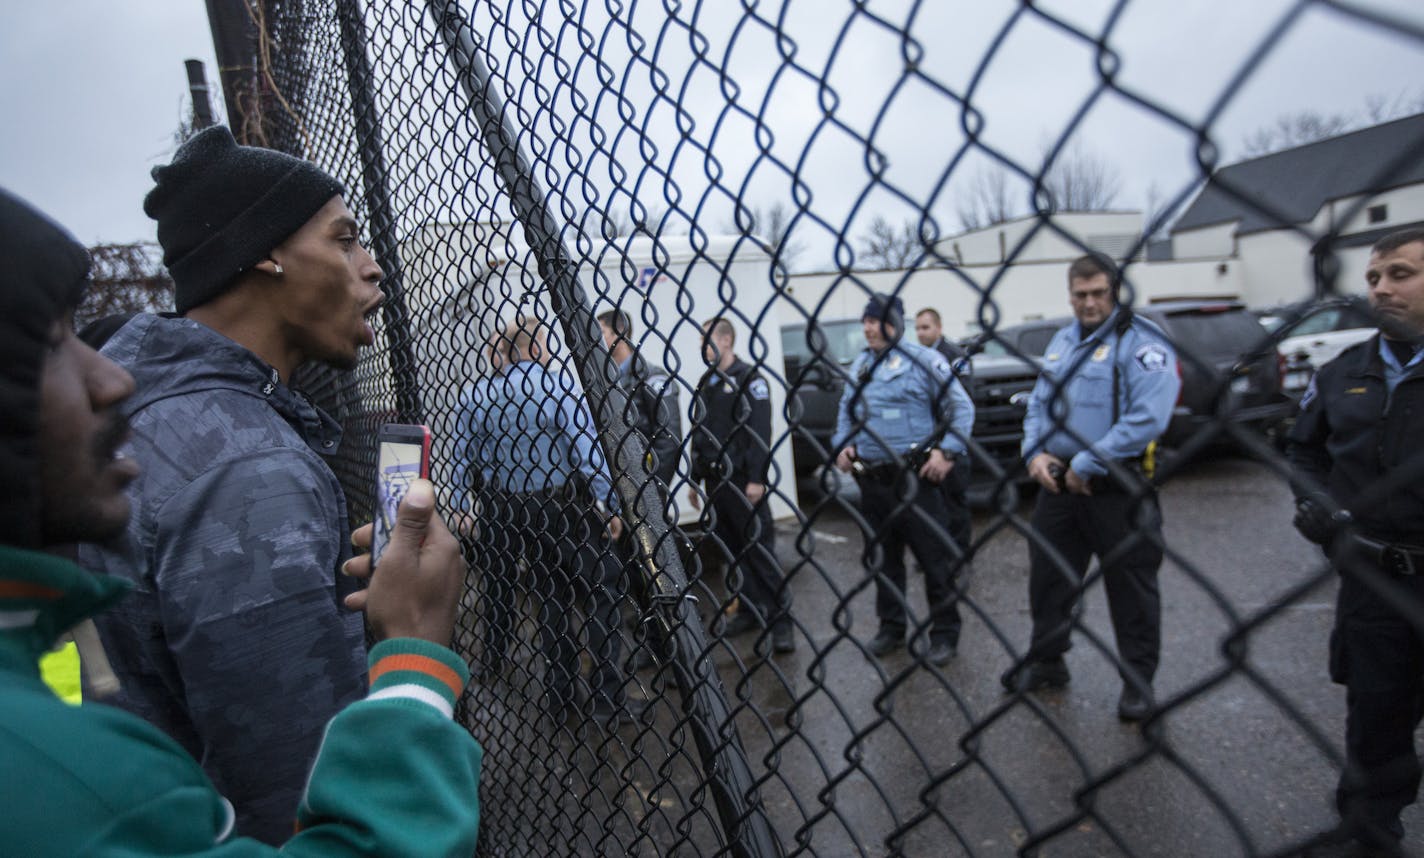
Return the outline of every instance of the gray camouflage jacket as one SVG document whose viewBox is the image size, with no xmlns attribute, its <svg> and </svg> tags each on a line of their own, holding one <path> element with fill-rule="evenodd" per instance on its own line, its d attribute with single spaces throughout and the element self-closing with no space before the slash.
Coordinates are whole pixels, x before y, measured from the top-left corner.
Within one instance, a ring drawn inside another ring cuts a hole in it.
<svg viewBox="0 0 1424 858">
<path fill-rule="evenodd" d="M 250 351 L 190 319 L 135 316 L 102 350 L 134 375 L 138 392 L 123 405 L 134 426 L 129 453 L 142 464 L 142 475 L 129 489 L 134 514 L 122 542 L 103 551 L 88 545 L 81 551 L 81 563 L 92 570 L 132 580 L 136 591 L 116 608 L 96 619 L 108 654 L 124 688 L 115 703 L 162 728 L 193 754 L 237 811 L 237 832 L 277 843 L 290 836 L 299 798 L 327 720 L 365 692 L 366 655 L 361 617 L 339 604 L 350 588 L 336 570 L 350 554 L 345 496 L 322 455 L 336 452 L 341 433 L 334 421 L 279 381 L 275 371 Z"/>
</svg>

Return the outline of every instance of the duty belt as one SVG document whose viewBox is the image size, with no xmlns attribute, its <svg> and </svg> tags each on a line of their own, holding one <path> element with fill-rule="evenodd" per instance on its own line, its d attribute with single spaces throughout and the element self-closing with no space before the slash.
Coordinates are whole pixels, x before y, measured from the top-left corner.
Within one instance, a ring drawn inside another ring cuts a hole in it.
<svg viewBox="0 0 1424 858">
<path fill-rule="evenodd" d="M 1389 543 L 1357 535 L 1353 539 L 1355 549 L 1367 559 L 1375 563 L 1388 572 L 1402 576 L 1411 576 L 1424 572 L 1424 547 L 1393 543 Z"/>
<path fill-rule="evenodd" d="M 852 463 L 852 474 L 859 479 L 866 479 L 880 483 L 892 483 L 903 473 L 916 474 L 929 458 L 929 453 L 919 450 L 911 450 L 897 460 L 879 461 L 869 461 L 857 459 Z"/>
<path fill-rule="evenodd" d="M 1125 485 L 1110 474 L 1089 477 L 1089 487 L 1094 494 L 1109 494 L 1125 492 L 1136 488 L 1136 485 Z M 1148 482 L 1149 478 L 1144 469 L 1142 460 L 1137 458 L 1116 461 L 1118 465 L 1124 470 Z"/>
</svg>

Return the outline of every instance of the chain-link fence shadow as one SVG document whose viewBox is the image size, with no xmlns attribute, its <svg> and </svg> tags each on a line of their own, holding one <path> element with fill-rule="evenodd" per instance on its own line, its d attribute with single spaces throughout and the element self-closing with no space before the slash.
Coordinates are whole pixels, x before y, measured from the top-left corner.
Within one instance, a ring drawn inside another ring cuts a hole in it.
<svg viewBox="0 0 1424 858">
<path fill-rule="evenodd" d="M 1321 553 L 1292 531 L 1295 473 L 1281 450 L 1312 364 L 1280 349 L 1312 319 L 1359 291 L 1381 199 L 1407 224 L 1424 148 L 1417 129 L 1356 168 L 1358 189 L 1303 218 L 1293 186 L 1272 194 L 1221 154 L 1223 117 L 1269 72 L 1272 49 L 1318 21 L 1421 51 L 1424 23 L 1345 3 L 1299 2 L 1259 15 L 1251 46 L 1158 77 L 1138 73 L 1164 29 L 1210 35 L 1212 25 L 1127 0 L 1088 13 L 1069 4 L 1000 4 L 991 12 L 900 4 L 358 3 L 354 0 L 258 2 L 267 143 L 305 155 L 340 177 L 387 278 L 377 343 L 354 373 L 314 375 L 303 382 L 348 428 L 338 469 L 358 519 L 369 514 L 375 428 L 385 421 L 427 422 L 435 436 L 433 475 L 465 544 L 470 580 L 456 645 L 476 670 L 459 715 L 484 747 L 480 852 L 490 855 L 1192 855 L 1333 853 L 1335 783 L 1344 767 L 1344 697 L 1326 672 L 1337 575 Z M 1053 519 L 1023 454 L 1096 445 L 1082 391 L 1110 426 L 1139 404 L 1136 374 L 1151 375 L 1166 403 L 1160 445 L 1112 458 L 1092 481 L 1096 517 Z M 1059 355 L 1057 332 L 1071 321 L 1069 261 L 1090 252 L 1106 256 L 1119 305 L 1112 342 Z M 1141 164 L 1163 165 L 1157 210 L 1125 217 L 1101 201 L 1103 163 L 1082 148 L 1103 132 L 1130 139 Z M 1234 225 L 1250 219 L 1302 275 L 1266 291 L 1281 324 L 1267 329 L 1244 306 L 1255 271 Z M 1413 580 L 1382 567 L 1354 557 L 1363 585 L 1406 600 Z M 1411 488 L 1405 473 L 1356 500 L 1356 519 Z M 914 344 L 922 306 L 948 335 L 945 353 Z M 1053 430 L 1023 451 L 1025 412 Z M 1038 605 L 1059 600 L 1064 625 L 1049 629 L 1030 592 Z"/>
</svg>

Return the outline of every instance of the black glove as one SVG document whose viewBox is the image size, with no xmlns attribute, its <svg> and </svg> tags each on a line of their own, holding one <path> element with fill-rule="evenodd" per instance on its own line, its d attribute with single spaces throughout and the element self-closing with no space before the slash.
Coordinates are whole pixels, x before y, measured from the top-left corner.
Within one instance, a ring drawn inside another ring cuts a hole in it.
<svg viewBox="0 0 1424 858">
<path fill-rule="evenodd" d="M 1321 492 L 1314 492 L 1297 498 L 1296 505 L 1297 510 L 1292 524 L 1309 541 L 1318 545 L 1327 546 L 1332 542 L 1342 527 L 1350 521 L 1350 514 L 1342 509 L 1332 513 L 1331 509 L 1337 506 L 1329 496 Z"/>
</svg>

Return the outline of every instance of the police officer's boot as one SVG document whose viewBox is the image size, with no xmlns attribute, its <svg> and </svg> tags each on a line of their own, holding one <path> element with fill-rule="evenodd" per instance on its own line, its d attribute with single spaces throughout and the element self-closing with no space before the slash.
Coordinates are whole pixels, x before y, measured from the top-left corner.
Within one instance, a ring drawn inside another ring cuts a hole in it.
<svg viewBox="0 0 1424 858">
<path fill-rule="evenodd" d="M 1137 722 L 1145 720 L 1153 709 L 1153 697 L 1150 687 L 1142 688 L 1136 683 L 1125 683 L 1118 705 L 1118 714 L 1120 719 L 1127 722 Z"/>
<path fill-rule="evenodd" d="M 1052 688 L 1062 688 L 1068 684 L 1071 677 L 1065 662 L 1062 657 L 1031 661 L 1007 671 L 1001 676 L 1001 683 L 1006 691 L 1023 693 Z"/>
<path fill-rule="evenodd" d="M 905 630 L 882 627 L 871 641 L 866 645 L 870 654 L 878 658 L 886 655 L 904 646 Z"/>
<path fill-rule="evenodd" d="M 784 620 L 774 625 L 771 631 L 772 652 L 783 654 L 795 651 L 796 645 L 793 625 L 788 621 Z"/>
</svg>

